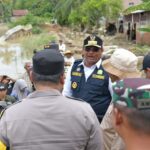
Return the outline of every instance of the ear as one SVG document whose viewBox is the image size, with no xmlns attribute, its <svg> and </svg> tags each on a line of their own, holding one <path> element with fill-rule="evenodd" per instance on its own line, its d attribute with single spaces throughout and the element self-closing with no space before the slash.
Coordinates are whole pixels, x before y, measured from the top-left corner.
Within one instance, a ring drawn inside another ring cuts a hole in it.
<svg viewBox="0 0 150 150">
<path fill-rule="evenodd" d="M 100 50 L 101 50 L 102 53 L 104 50 L 102 46 Z"/>
<path fill-rule="evenodd" d="M 33 74 L 32 69 L 29 73 L 29 77 L 31 81 L 32 83 L 33 81 Z"/>
<path fill-rule="evenodd" d="M 150 68 L 146 68 L 148 69 L 146 70 L 150 72 Z"/>
<path fill-rule="evenodd" d="M 121 125 L 123 122 L 123 115 L 121 111 L 119 109 L 115 108 L 113 109 L 114 117 L 114 122 L 116 127 Z"/>
<path fill-rule="evenodd" d="M 63 72 L 62 75 L 60 77 L 60 82 L 63 86 L 64 85 L 65 79 L 65 74 Z"/>
</svg>

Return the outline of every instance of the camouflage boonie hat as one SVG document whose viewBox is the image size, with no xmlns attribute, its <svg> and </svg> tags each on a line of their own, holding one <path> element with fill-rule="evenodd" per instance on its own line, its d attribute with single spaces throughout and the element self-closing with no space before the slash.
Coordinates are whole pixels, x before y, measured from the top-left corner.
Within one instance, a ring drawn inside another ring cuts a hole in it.
<svg viewBox="0 0 150 150">
<path fill-rule="evenodd" d="M 125 106 L 129 108 L 144 109 L 150 109 L 150 79 L 136 78 L 130 78 L 122 80 L 121 80 L 113 84 L 113 103 L 116 103 L 120 105 Z"/>
</svg>

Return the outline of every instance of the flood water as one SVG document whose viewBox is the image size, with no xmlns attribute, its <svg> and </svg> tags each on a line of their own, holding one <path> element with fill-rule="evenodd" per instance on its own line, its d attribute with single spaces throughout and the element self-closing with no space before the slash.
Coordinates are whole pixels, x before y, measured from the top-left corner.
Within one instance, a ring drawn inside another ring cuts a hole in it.
<svg viewBox="0 0 150 150">
<path fill-rule="evenodd" d="M 12 45 L 5 47 L 7 46 L 0 46 L 0 75 L 7 75 L 14 78 L 18 78 L 23 72 L 25 72 L 24 68 L 24 64 L 26 60 L 24 58 L 23 59 L 21 54 L 22 50 L 22 49 L 19 44 L 12 44 Z"/>
</svg>

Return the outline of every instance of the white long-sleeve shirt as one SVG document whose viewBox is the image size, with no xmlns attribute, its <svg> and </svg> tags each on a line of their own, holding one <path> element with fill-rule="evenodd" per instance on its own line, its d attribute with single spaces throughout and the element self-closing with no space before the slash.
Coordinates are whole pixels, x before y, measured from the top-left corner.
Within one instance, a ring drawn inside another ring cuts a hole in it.
<svg viewBox="0 0 150 150">
<path fill-rule="evenodd" d="M 62 94 L 65 96 L 67 96 L 71 97 L 72 96 L 71 83 L 71 72 L 72 66 L 71 66 L 68 71 L 67 73 L 65 82 Z M 90 67 L 86 67 L 84 64 L 84 62 L 80 62 L 82 63 L 78 65 L 83 65 L 84 69 L 84 72 L 86 80 L 87 82 L 87 80 L 92 73 L 96 67 L 99 68 L 102 62 L 101 58 L 97 63 Z M 111 96 L 112 94 L 112 83 L 110 77 L 109 80 L 109 88 L 108 86 Z"/>
</svg>

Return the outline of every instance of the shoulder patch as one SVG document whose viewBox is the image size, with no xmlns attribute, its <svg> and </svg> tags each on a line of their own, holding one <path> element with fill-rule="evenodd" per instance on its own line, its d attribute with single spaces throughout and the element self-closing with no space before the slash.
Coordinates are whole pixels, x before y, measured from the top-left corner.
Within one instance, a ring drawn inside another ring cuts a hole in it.
<svg viewBox="0 0 150 150">
<path fill-rule="evenodd" d="M 80 63 L 84 60 L 82 59 L 78 59 L 74 61 L 74 65 L 76 63 Z"/>
<path fill-rule="evenodd" d="M 66 96 L 68 98 L 74 100 L 85 102 L 83 99 L 77 98 Z"/>
</svg>

